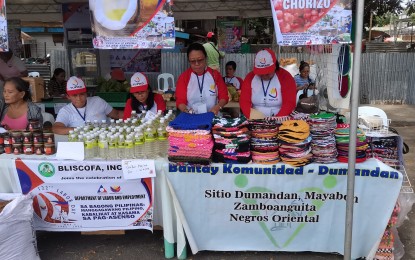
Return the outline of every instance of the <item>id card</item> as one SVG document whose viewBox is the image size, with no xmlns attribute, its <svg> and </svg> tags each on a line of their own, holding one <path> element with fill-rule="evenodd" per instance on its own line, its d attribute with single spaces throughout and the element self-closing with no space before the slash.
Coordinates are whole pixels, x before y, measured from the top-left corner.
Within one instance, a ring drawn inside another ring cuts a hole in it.
<svg viewBox="0 0 415 260">
<path fill-rule="evenodd" d="M 196 103 L 195 105 L 195 109 L 197 114 L 206 113 L 207 111 L 207 105 L 204 103 Z"/>
</svg>

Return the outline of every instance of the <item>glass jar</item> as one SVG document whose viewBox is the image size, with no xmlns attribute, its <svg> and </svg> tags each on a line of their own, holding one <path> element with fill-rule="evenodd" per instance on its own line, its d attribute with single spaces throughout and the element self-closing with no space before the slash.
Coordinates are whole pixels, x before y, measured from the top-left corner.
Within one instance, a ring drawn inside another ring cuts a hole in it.
<svg viewBox="0 0 415 260">
<path fill-rule="evenodd" d="M 44 151 L 46 155 L 50 155 L 55 154 L 55 146 L 54 144 L 46 143 L 44 145 Z"/>
<path fill-rule="evenodd" d="M 14 131 L 12 132 L 11 133 L 11 138 L 12 144 L 21 144 L 23 143 L 23 139 L 22 132 L 18 131 Z"/>
<path fill-rule="evenodd" d="M 28 132 L 29 131 L 36 131 L 41 130 L 41 125 L 40 120 L 36 119 L 32 119 L 31 121 L 30 119 L 27 127 Z"/>
<path fill-rule="evenodd" d="M 44 154 L 44 148 L 43 143 L 38 143 L 34 144 L 34 152 L 36 155 L 40 155 Z"/>
<path fill-rule="evenodd" d="M 28 131 L 25 131 L 22 133 L 23 137 L 23 144 L 32 144 L 33 142 L 33 137 L 32 132 Z"/>
<path fill-rule="evenodd" d="M 8 133 L 4 133 L 4 144 L 7 145 L 11 145 L 12 143 L 12 139 L 10 133 L 6 132 Z"/>
<path fill-rule="evenodd" d="M 4 148 L 6 154 L 11 154 L 12 153 L 12 149 L 11 144 L 6 144 L 5 143 Z"/>
<path fill-rule="evenodd" d="M 44 143 L 47 143 L 54 144 L 54 134 L 50 132 L 45 132 L 44 131 L 43 136 Z"/>
<path fill-rule="evenodd" d="M 23 153 L 26 155 L 32 155 L 34 151 L 33 145 L 31 144 L 23 144 Z"/>
<path fill-rule="evenodd" d="M 41 143 L 43 144 L 43 133 L 39 131 L 35 131 L 37 132 L 33 132 L 33 142 L 34 144 Z"/>
<path fill-rule="evenodd" d="M 22 144 L 20 143 L 14 143 L 16 144 L 12 144 L 12 150 L 13 154 L 18 155 L 23 153 L 23 151 Z"/>
</svg>

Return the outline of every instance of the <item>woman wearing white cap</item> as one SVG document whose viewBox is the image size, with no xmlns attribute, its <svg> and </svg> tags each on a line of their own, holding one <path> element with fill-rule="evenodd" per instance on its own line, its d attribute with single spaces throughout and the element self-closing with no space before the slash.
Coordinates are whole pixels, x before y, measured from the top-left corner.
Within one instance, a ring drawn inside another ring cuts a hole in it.
<svg viewBox="0 0 415 260">
<path fill-rule="evenodd" d="M 193 43 L 188 47 L 187 56 L 191 67 L 188 69 L 179 76 L 176 86 L 176 107 L 182 112 L 193 112 L 198 114 L 208 112 L 212 112 L 216 115 L 229 101 L 227 88 L 220 73 L 217 71 L 207 67 L 207 56 L 206 51 L 202 45 L 198 43 Z"/>
<path fill-rule="evenodd" d="M 163 98 L 160 94 L 153 93 L 150 88 L 147 77 L 143 74 L 137 71 L 131 78 L 131 85 L 130 89 L 131 97 L 127 100 L 124 111 L 124 119 L 130 118 L 132 110 L 138 111 L 136 113 L 141 113 L 143 111 L 150 111 L 155 114 L 160 110 L 164 112 L 166 110 L 166 106 L 165 102 Z"/>
<path fill-rule="evenodd" d="M 279 67 L 279 63 L 276 59 L 275 53 L 270 49 L 263 49 L 256 54 L 253 71 L 248 74 L 244 80 L 241 90 L 240 103 L 240 107 L 243 114 L 248 118 L 252 118 L 251 109 L 258 111 L 266 117 L 273 116 L 286 116 L 292 113 L 296 106 L 296 84 L 294 79 L 289 72 Z"/>
<path fill-rule="evenodd" d="M 87 90 L 83 81 L 79 78 L 72 76 L 67 82 L 66 90 L 68 99 L 72 102 L 60 109 L 53 127 L 53 133 L 63 135 L 67 134 L 76 127 L 84 125 L 87 120 L 92 121 L 97 120 L 100 122 L 108 117 L 115 119 L 119 119 L 123 118 L 123 111 L 119 111 L 114 109 L 105 101 L 99 97 L 87 97 Z"/>
</svg>

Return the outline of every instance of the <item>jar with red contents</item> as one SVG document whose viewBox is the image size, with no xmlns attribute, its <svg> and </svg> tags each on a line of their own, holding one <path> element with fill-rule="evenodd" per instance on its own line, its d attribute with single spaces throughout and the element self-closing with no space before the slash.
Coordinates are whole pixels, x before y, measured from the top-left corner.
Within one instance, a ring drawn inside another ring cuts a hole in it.
<svg viewBox="0 0 415 260">
<path fill-rule="evenodd" d="M 11 133 L 4 133 L 4 136 L 3 141 L 5 145 L 11 145 L 12 143 L 12 138 L 10 134 Z"/>
<path fill-rule="evenodd" d="M 46 155 L 50 155 L 55 154 L 55 146 L 54 144 L 46 143 L 44 145 L 44 151 Z"/>
<path fill-rule="evenodd" d="M 54 134 L 50 132 L 45 132 L 44 131 L 43 136 L 44 143 L 47 143 L 54 144 Z"/>
</svg>

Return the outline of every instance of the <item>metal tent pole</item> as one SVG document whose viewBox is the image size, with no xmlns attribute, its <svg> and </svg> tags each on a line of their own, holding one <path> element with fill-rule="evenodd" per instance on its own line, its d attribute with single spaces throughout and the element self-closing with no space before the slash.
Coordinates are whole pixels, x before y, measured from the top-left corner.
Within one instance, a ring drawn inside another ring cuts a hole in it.
<svg viewBox="0 0 415 260">
<path fill-rule="evenodd" d="M 361 66 L 362 38 L 363 20 L 364 4 L 364 0 L 357 0 L 356 11 L 356 27 L 353 63 L 353 70 L 351 96 L 350 134 L 349 147 L 348 157 L 349 155 L 348 164 L 347 187 L 346 214 L 345 232 L 344 255 L 344 260 L 351 260 L 352 244 L 353 213 L 354 199 L 355 171 L 356 155 L 357 125 L 358 114 L 359 98 L 360 70 Z"/>
</svg>

